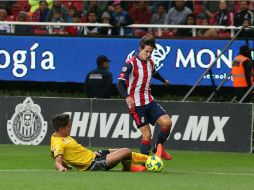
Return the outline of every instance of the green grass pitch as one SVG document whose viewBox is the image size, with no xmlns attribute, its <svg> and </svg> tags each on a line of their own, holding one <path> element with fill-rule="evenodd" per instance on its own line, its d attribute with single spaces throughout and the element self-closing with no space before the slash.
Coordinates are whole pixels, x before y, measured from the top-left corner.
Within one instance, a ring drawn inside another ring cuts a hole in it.
<svg viewBox="0 0 254 190">
<path fill-rule="evenodd" d="M 254 155 L 246 153 L 229 153 L 209 152 L 187 151 L 170 151 L 173 157 L 172 161 L 164 161 L 165 168 L 161 173 L 149 172 L 136 173 L 128 172 L 121 172 L 119 167 L 112 171 L 104 172 L 81 172 L 74 170 L 64 173 L 54 170 L 53 161 L 50 157 L 48 146 L 28 146 L 6 145 L 0 145 L 0 190 L 84 190 L 88 189 L 95 190 L 151 190 L 155 189 L 168 190 L 252 190 L 254 187 Z"/>
</svg>

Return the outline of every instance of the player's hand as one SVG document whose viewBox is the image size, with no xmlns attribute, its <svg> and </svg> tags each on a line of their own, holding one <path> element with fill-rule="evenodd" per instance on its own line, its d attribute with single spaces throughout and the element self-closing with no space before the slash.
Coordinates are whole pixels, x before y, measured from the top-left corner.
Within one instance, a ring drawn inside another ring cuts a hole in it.
<svg viewBox="0 0 254 190">
<path fill-rule="evenodd" d="M 58 170 L 60 172 L 67 172 L 67 168 L 63 167 Z"/>
<path fill-rule="evenodd" d="M 162 84 L 167 87 L 168 85 L 169 87 L 169 83 L 170 84 L 168 80 L 164 80 L 166 81 Z"/>
<path fill-rule="evenodd" d="M 134 99 L 132 97 L 128 96 L 127 98 L 126 96 L 126 103 L 129 109 L 133 108 L 135 106 Z"/>
<path fill-rule="evenodd" d="M 95 157 L 101 157 L 101 154 L 97 151 L 96 151 L 93 153 L 97 156 Z"/>
</svg>

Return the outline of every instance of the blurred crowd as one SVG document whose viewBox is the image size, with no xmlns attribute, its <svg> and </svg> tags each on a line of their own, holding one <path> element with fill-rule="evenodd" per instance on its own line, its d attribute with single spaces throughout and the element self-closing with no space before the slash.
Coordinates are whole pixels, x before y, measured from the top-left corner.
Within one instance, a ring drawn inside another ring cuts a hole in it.
<svg viewBox="0 0 254 190">
<path fill-rule="evenodd" d="M 43 0 L 29 0 L 25 1 L 0 1 L 0 21 L 40 22 L 85 23 L 107 23 L 113 27 L 104 27 L 92 26 L 88 27 L 62 26 L 39 26 L 17 25 L 13 28 L 8 24 L 0 24 L 0 33 L 14 33 L 18 35 L 45 34 L 60 34 L 77 36 L 86 35 L 113 35 L 141 36 L 148 33 L 152 33 L 156 36 L 169 37 L 193 37 L 193 30 L 188 28 L 184 29 L 162 29 L 159 35 L 158 28 L 132 28 L 124 27 L 133 24 L 187 25 L 211 25 L 234 26 L 253 26 L 254 22 L 254 14 L 253 9 L 254 5 L 254 1 L 227 1 L 223 0 L 219 1 L 202 0 L 152 1 L 123 1 L 119 0 L 111 1 L 101 1 L 93 0 L 89 1 Z M 230 37 L 230 31 L 214 29 L 198 29 L 197 34 L 198 37 Z M 250 36 L 254 36 L 253 31 L 251 30 L 239 35 Z"/>
</svg>

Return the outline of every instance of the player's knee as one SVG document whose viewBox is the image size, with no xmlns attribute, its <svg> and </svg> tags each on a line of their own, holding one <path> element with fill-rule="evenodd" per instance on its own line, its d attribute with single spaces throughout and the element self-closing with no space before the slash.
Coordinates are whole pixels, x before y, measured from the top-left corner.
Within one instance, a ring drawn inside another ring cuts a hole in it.
<svg viewBox="0 0 254 190">
<path fill-rule="evenodd" d="M 171 121 L 170 117 L 164 117 L 162 123 L 161 127 L 166 128 L 168 128 L 170 130 L 172 125 L 172 121 Z"/>
<path fill-rule="evenodd" d="M 131 151 L 132 152 L 129 148 L 124 148 L 122 149 L 126 156 L 127 155 L 131 155 Z"/>
<path fill-rule="evenodd" d="M 172 122 L 170 118 L 169 118 L 167 122 L 167 126 L 170 130 L 172 126 Z"/>
<path fill-rule="evenodd" d="M 143 134 L 142 136 L 142 140 L 149 141 L 151 141 L 152 135 L 150 134 Z"/>
</svg>

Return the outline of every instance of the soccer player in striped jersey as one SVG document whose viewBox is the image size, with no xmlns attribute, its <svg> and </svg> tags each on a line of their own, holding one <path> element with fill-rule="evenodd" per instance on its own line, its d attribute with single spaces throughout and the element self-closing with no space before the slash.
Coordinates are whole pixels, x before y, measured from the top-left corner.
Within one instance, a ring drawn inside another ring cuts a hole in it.
<svg viewBox="0 0 254 190">
<path fill-rule="evenodd" d="M 68 114 L 58 114 L 52 118 L 52 125 L 56 132 L 51 136 L 51 142 L 50 146 L 51 152 L 51 156 L 55 161 L 55 166 L 58 171 L 66 171 L 71 168 L 70 166 L 74 167 L 82 171 L 103 171 L 111 169 L 121 162 L 123 166 L 123 171 L 127 171 L 140 172 L 147 170 L 143 165 L 146 161 L 149 156 L 142 154 L 134 152 L 127 148 L 114 149 L 102 150 L 94 152 L 83 146 L 77 143 L 70 135 L 72 125 Z M 140 165 L 133 165 L 135 164 L 142 164 Z"/>
<path fill-rule="evenodd" d="M 166 111 L 155 101 L 151 93 L 150 85 L 152 77 L 161 81 L 165 86 L 169 86 L 169 81 L 164 79 L 155 69 L 155 65 L 151 57 L 153 50 L 156 49 L 156 45 L 155 38 L 151 35 L 146 35 L 141 38 L 139 50 L 139 53 L 126 62 L 118 79 L 117 89 L 121 95 L 125 98 L 129 111 L 137 126 L 141 131 L 142 135 L 142 139 L 140 149 L 141 153 L 148 155 L 150 154 L 151 144 L 151 130 L 149 124 L 153 125 L 158 124 L 160 127 L 160 132 L 156 143 L 154 146 L 153 152 L 156 152 L 158 144 L 164 145 L 163 144 L 169 136 L 172 123 L 170 118 Z M 164 150 L 163 157 L 169 161 L 172 157 Z"/>
</svg>

